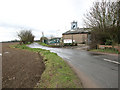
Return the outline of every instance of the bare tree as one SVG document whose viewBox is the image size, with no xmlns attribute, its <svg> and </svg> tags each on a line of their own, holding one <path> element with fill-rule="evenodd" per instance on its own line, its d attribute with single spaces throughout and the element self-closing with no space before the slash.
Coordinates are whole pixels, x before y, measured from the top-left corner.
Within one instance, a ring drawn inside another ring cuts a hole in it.
<svg viewBox="0 0 120 90">
<path fill-rule="evenodd" d="M 31 44 L 34 40 L 34 35 L 33 35 L 31 30 L 22 30 L 16 35 L 19 37 L 20 41 L 21 41 L 25 44 L 29 42 L 31 42 Z"/>
<path fill-rule="evenodd" d="M 117 16 L 117 21 L 118 33 L 118 42 L 120 45 L 120 0 L 118 3 Z"/>
<path fill-rule="evenodd" d="M 99 28 L 101 30 L 106 30 L 104 29 L 108 26 L 113 26 L 117 24 L 117 3 L 115 2 L 107 2 L 104 0 L 101 2 L 95 2 L 93 3 L 93 7 L 91 7 L 90 11 L 85 14 L 85 17 L 84 22 L 85 26 L 89 27 L 90 28 L 96 28 L 94 29 Z"/>
<path fill-rule="evenodd" d="M 93 3 L 93 7 L 90 8 L 90 11 L 85 14 L 84 23 L 87 28 L 91 28 L 92 29 L 91 33 L 92 37 L 92 42 L 95 44 L 93 45 L 100 44 L 104 44 L 108 39 L 112 41 L 113 45 L 114 44 L 118 42 L 118 36 L 117 21 L 117 12 L 118 6 L 117 4 L 119 3 L 115 2 L 106 2 L 106 0 L 102 0 L 102 2 L 95 2 Z"/>
</svg>

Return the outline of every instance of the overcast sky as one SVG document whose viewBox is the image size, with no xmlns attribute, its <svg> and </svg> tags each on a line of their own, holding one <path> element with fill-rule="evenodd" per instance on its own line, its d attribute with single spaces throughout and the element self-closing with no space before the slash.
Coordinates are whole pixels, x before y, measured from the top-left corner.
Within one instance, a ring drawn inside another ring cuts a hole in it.
<svg viewBox="0 0 120 90">
<path fill-rule="evenodd" d="M 35 35 L 35 39 L 40 39 L 40 38 L 42 35 L 41 31 L 42 32 L 44 32 L 44 36 L 50 37 L 51 35 L 56 36 L 62 36 L 62 33 L 68 30 L 70 30 L 71 26 L 71 22 L 74 20 L 78 22 L 78 27 L 83 27 L 83 22 L 82 18 L 83 18 L 86 11 L 87 10 L 91 7 L 94 0 L 0 0 L 0 41 L 5 41 L 18 39 L 16 33 L 20 31 L 22 29 L 31 29 L 34 35 Z"/>
</svg>

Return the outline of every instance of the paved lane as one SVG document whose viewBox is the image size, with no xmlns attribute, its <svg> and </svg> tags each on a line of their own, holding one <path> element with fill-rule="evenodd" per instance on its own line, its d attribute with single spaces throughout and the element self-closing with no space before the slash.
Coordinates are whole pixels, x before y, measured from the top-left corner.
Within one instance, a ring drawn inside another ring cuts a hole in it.
<svg viewBox="0 0 120 90">
<path fill-rule="evenodd" d="M 111 56 L 95 54 L 82 50 L 73 49 L 57 48 L 51 48 L 39 45 L 40 44 L 34 43 L 30 45 L 29 46 L 29 47 L 34 48 L 40 48 L 44 49 L 49 50 L 56 53 L 65 60 L 67 60 L 73 67 L 77 69 L 77 71 L 81 72 L 87 79 L 90 79 L 88 80 L 83 80 L 86 81 L 83 83 L 87 83 L 87 81 L 89 81 L 89 83 L 92 83 L 91 85 L 91 89 L 92 88 L 95 86 L 100 88 L 118 88 L 118 64 L 113 63 L 105 61 L 104 59 L 113 59 L 111 60 L 115 59 L 115 61 L 117 61 L 117 57 L 115 56 L 111 58 Z M 94 85 L 93 87 L 92 84 L 94 84 Z M 89 87 L 90 89 L 90 86 Z"/>
</svg>

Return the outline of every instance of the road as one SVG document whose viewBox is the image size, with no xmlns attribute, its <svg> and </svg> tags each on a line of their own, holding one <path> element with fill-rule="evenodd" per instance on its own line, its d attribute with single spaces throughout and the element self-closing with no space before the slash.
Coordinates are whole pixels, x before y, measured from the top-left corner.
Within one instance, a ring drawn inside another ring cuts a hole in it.
<svg viewBox="0 0 120 90">
<path fill-rule="evenodd" d="M 87 88 L 118 88 L 118 66 L 119 64 L 107 61 L 107 60 L 116 61 L 117 61 L 117 56 L 112 56 L 94 53 L 89 52 L 84 50 L 71 49 L 61 48 L 53 48 L 42 46 L 36 43 L 34 43 L 27 46 L 30 46 L 28 47 L 35 48 L 40 48 L 44 49 L 49 50 L 52 52 L 56 53 L 61 57 L 72 65 L 80 75 L 79 75 L 82 81 L 84 87 Z"/>
</svg>

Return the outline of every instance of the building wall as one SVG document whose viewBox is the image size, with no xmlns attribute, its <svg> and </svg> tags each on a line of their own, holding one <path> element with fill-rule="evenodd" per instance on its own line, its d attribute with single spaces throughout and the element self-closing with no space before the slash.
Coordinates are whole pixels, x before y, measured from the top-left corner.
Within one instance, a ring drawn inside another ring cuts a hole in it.
<svg viewBox="0 0 120 90">
<path fill-rule="evenodd" d="M 59 45 L 60 43 L 61 38 L 52 38 L 54 39 L 50 39 L 48 43 L 51 45 Z"/>
<path fill-rule="evenodd" d="M 74 41 L 75 39 L 75 42 L 80 43 L 87 42 L 88 36 L 87 38 L 87 34 L 71 34 L 67 35 L 63 35 L 63 37 L 62 35 L 63 39 L 72 39 L 72 36 Z"/>
</svg>

